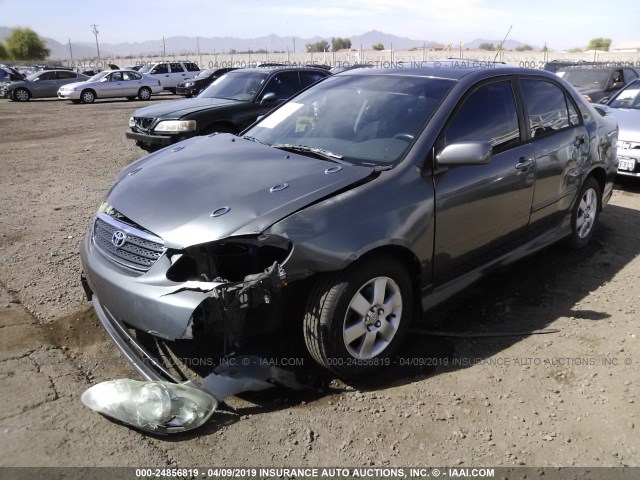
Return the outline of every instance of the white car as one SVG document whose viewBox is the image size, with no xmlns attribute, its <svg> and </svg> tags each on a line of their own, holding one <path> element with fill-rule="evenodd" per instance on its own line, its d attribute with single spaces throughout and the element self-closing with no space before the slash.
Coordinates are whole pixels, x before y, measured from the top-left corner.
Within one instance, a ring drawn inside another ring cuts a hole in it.
<svg viewBox="0 0 640 480">
<path fill-rule="evenodd" d="M 86 81 L 73 83 L 65 85 L 58 90 L 57 94 L 59 98 L 68 99 L 75 103 L 92 103 L 97 99 L 104 98 L 125 97 L 130 100 L 137 98 L 147 101 L 154 94 L 161 93 L 163 88 L 160 82 L 156 79 L 146 76 L 134 71 L 121 69 L 100 72 Z"/>
<path fill-rule="evenodd" d="M 159 80 L 165 90 L 169 90 L 175 92 L 178 84 L 189 78 L 195 77 L 201 71 L 195 62 L 185 61 L 176 61 L 172 62 L 164 61 L 148 65 L 140 69 L 138 73 L 148 75 Z"/>
</svg>

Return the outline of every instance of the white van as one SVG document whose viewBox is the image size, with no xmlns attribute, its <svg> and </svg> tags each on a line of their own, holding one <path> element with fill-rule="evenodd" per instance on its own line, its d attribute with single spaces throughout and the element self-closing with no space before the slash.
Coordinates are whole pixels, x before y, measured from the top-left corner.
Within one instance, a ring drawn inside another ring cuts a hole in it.
<svg viewBox="0 0 640 480">
<path fill-rule="evenodd" d="M 164 90 L 170 90 L 175 93 L 177 85 L 188 78 L 193 78 L 201 71 L 196 63 L 187 61 L 174 61 L 176 62 L 163 61 L 146 66 L 139 70 L 139 73 L 150 76 L 159 80 Z"/>
</svg>

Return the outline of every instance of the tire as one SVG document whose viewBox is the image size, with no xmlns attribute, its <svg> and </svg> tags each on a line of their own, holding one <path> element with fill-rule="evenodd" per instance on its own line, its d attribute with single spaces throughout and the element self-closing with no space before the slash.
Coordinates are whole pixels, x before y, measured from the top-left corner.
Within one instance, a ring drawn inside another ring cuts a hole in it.
<svg viewBox="0 0 640 480">
<path fill-rule="evenodd" d="M 94 102 L 96 97 L 95 93 L 91 90 L 87 89 L 87 90 L 82 91 L 80 96 L 81 102 L 82 103 L 89 104 Z"/>
<path fill-rule="evenodd" d="M 588 177 L 585 181 L 581 189 L 575 205 L 572 211 L 571 224 L 571 233 L 567 240 L 568 246 L 575 249 L 579 249 L 584 247 L 588 244 L 592 237 L 596 228 L 601 208 L 601 197 L 602 193 L 599 184 L 594 177 Z"/>
<path fill-rule="evenodd" d="M 138 93 L 138 98 L 141 100 L 145 101 L 150 99 L 152 94 L 152 90 L 147 87 L 141 87 Z"/>
<path fill-rule="evenodd" d="M 13 92 L 12 96 L 12 100 L 17 101 L 24 102 L 28 101 L 31 97 L 30 93 L 27 89 L 23 88 L 18 88 Z"/>
<path fill-rule="evenodd" d="M 307 348 L 312 357 L 323 367 L 343 378 L 356 378 L 387 365 L 402 342 L 412 318 L 414 304 L 412 282 L 404 265 L 393 258 L 375 257 L 355 263 L 342 272 L 320 276 L 311 290 L 305 310 L 304 321 L 304 337 Z"/>
</svg>

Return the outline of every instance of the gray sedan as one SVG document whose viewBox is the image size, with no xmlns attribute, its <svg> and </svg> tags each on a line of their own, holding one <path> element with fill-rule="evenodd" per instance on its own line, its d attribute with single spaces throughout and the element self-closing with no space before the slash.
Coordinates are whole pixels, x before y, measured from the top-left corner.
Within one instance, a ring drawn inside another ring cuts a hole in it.
<svg viewBox="0 0 640 480">
<path fill-rule="evenodd" d="M 75 103 L 93 103 L 95 99 L 125 97 L 131 101 L 137 97 L 141 100 L 149 100 L 152 94 L 161 93 L 162 89 L 160 81 L 156 79 L 131 70 L 118 69 L 98 73 L 87 80 L 63 86 L 57 92 L 58 98 L 68 99 Z"/>
<path fill-rule="evenodd" d="M 618 175 L 640 177 L 640 78 L 630 83 L 617 93 L 603 105 L 593 105 L 605 116 L 612 116 L 617 120 L 619 127 L 618 156 Z"/>
<path fill-rule="evenodd" d="M 64 85 L 71 83 L 85 80 L 89 78 L 85 75 L 76 72 L 65 70 L 48 70 L 35 73 L 27 76 L 25 80 L 13 82 L 4 85 L 0 90 L 0 96 L 4 98 L 10 98 L 11 100 L 24 102 L 32 98 L 41 98 L 56 97 L 59 88 Z"/>
<path fill-rule="evenodd" d="M 272 346 L 263 337 L 268 333 L 303 340 L 310 356 L 321 366 L 343 377 L 361 376 L 390 363 L 415 318 L 489 272 L 561 240 L 574 248 L 585 247 L 593 236 L 601 211 L 612 195 L 616 166 L 617 125 L 604 119 L 565 80 L 547 72 L 506 67 L 479 69 L 455 62 L 416 69 L 356 69 L 330 77 L 295 96 L 237 136 L 223 133 L 191 138 L 147 156 L 121 170 L 90 227 L 81 247 L 83 284 L 108 334 L 145 378 L 180 381 L 180 376 L 160 367 L 136 341 L 129 329 L 169 345 L 204 347 L 209 358 L 221 362 L 227 352 L 258 354 Z M 225 340 L 216 352 L 214 338 Z"/>
</svg>

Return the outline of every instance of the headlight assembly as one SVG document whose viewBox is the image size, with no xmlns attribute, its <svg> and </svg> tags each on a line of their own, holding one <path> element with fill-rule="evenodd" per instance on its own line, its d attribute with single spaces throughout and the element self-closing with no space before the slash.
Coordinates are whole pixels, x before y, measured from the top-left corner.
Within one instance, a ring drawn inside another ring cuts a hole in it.
<svg viewBox="0 0 640 480">
<path fill-rule="evenodd" d="M 157 132 L 190 132 L 196 129 L 196 120 L 171 120 L 169 121 L 162 121 L 155 127 L 154 131 Z"/>
</svg>

